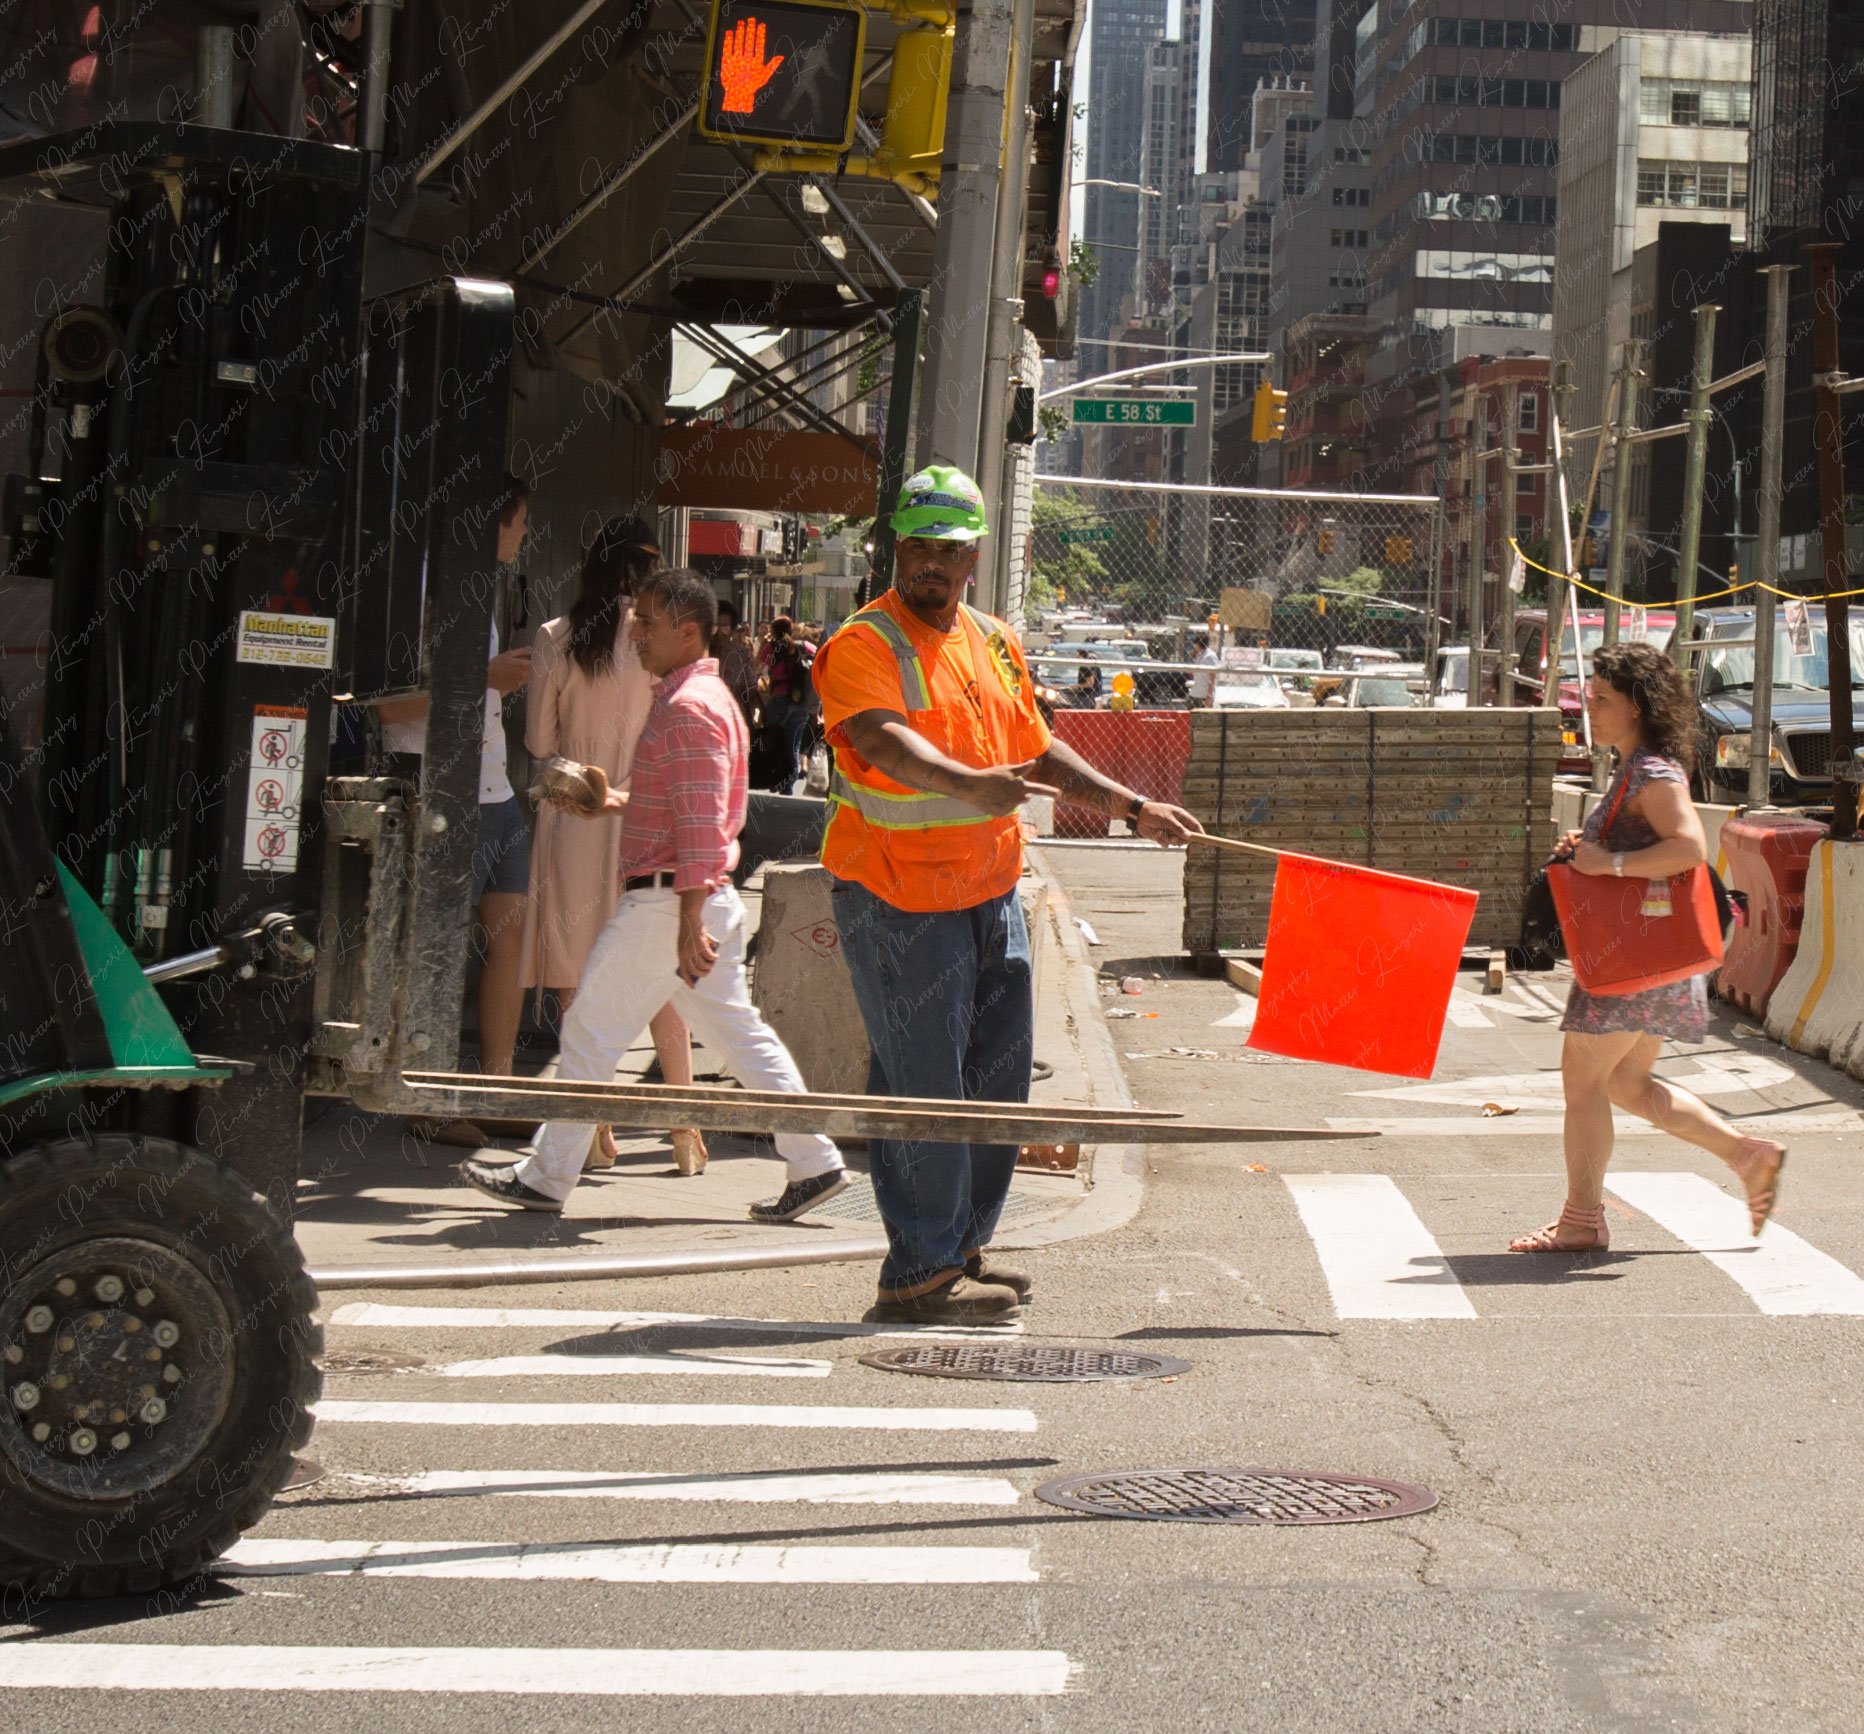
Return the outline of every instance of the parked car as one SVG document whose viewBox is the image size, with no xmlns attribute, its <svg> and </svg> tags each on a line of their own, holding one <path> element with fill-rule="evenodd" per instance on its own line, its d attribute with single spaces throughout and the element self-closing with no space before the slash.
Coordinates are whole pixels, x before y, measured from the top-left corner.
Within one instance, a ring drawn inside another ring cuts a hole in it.
<svg viewBox="0 0 1864 1734">
<path fill-rule="evenodd" d="M 1556 701 L 1562 715 L 1562 755 L 1557 767 L 1559 774 L 1584 774 L 1591 768 L 1585 744 L 1582 698 L 1569 615 L 1560 648 L 1561 666 Z M 1528 708 L 1546 703 L 1547 625 L 1545 609 L 1522 610 L 1516 615 L 1514 647 L 1516 658 L 1513 704 Z M 1620 639 L 1627 642 L 1641 638 L 1664 645 L 1673 632 L 1676 618 L 1672 610 L 1635 609 L 1628 605 L 1620 613 Z M 1605 615 L 1601 611 L 1580 613 L 1580 643 L 1589 664 L 1591 655 L 1603 642 Z M 1485 669 L 1485 687 L 1492 700 L 1498 676 Z"/>
<path fill-rule="evenodd" d="M 1754 609 L 1716 608 L 1697 611 L 1694 617 L 1694 671 L 1703 727 L 1694 786 L 1697 799 L 1734 805 L 1746 801 L 1752 728 L 1752 694 L 1755 666 Z M 1809 649 L 1796 650 L 1785 622 L 1776 620 L 1769 785 L 1771 800 L 1783 805 L 1823 804 L 1832 798 L 1828 638 L 1822 613 L 1809 620 Z M 1853 695 L 1864 693 L 1864 607 L 1849 610 Z M 1853 723 L 1859 739 L 1864 739 L 1864 702 L 1854 696 Z"/>
<path fill-rule="evenodd" d="M 1213 708 L 1290 708 L 1291 701 L 1280 680 L 1271 671 L 1258 669 L 1219 669 L 1213 692 Z"/>
<path fill-rule="evenodd" d="M 1327 702 L 1330 707 L 1337 705 L 1347 708 L 1402 708 L 1422 705 L 1424 667 L 1420 664 L 1395 663 L 1348 676 Z"/>
<path fill-rule="evenodd" d="M 1397 651 L 1378 647 L 1341 645 L 1334 648 L 1328 659 L 1332 669 L 1353 672 L 1368 668 L 1398 664 L 1403 660 Z"/>
</svg>

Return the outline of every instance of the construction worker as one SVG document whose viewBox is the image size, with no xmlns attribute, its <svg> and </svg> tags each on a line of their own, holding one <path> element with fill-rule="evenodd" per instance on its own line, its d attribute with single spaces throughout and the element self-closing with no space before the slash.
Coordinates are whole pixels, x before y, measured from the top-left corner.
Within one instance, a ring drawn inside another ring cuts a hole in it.
<svg viewBox="0 0 1864 1734">
<path fill-rule="evenodd" d="M 822 858 L 833 877 L 833 913 L 872 1052 L 869 1094 L 1022 1103 L 1028 1099 L 1033 1045 L 1033 994 L 1028 937 L 1017 891 L 1023 861 L 1018 809 L 1030 795 L 1047 793 L 1133 823 L 1140 836 L 1168 844 L 1202 828 L 1187 811 L 1144 798 L 1099 774 L 1052 735 L 1040 716 L 1021 646 L 1004 624 L 964 604 L 986 528 L 980 491 L 962 471 L 936 463 L 907 480 L 894 515 L 894 586 L 851 617 L 819 652 L 812 672 L 836 758 Z M 868 1140 L 869 1172 L 889 1241 L 872 1322 L 979 1322 L 1014 1316 L 1031 1288 L 1028 1278 L 984 1259 L 1013 1176 L 1017 1146 Z"/>
</svg>

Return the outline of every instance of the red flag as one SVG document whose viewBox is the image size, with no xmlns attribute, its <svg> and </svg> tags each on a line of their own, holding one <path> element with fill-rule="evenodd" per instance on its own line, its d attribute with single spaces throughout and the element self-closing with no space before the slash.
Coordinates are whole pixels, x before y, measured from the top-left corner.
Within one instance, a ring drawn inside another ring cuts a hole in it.
<svg viewBox="0 0 1864 1734">
<path fill-rule="evenodd" d="M 1426 1079 L 1434 1067 L 1448 1002 L 1479 895 L 1475 891 L 1284 852 L 1277 867 L 1258 1008 L 1248 1045 L 1288 1057 Z"/>
</svg>

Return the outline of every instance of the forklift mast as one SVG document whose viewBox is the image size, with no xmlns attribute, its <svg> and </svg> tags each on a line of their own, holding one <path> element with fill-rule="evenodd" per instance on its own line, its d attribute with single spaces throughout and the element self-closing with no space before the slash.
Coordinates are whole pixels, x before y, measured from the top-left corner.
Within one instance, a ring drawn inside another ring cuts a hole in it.
<svg viewBox="0 0 1864 1734">
<path fill-rule="evenodd" d="M 372 741 L 364 700 L 421 691 L 432 706 L 420 780 L 344 779 L 343 813 L 392 805 L 408 822 L 394 865 L 404 966 L 391 1021 L 418 1011 L 428 1064 L 453 1066 L 464 974 L 480 736 L 507 408 L 513 301 L 506 285 L 444 279 L 385 298 L 364 299 L 371 157 L 353 149 L 192 125 L 120 120 L 0 148 L 0 187 L 38 203 L 108 211 L 101 295 L 54 312 L 40 334 L 28 470 L 6 480 L 3 518 L 12 573 L 50 587 L 43 715 L 26 769 L 50 851 L 147 973 L 203 1067 L 232 1075 L 181 1091 L 94 1092 L 77 1099 L 85 1126 L 164 1134 L 230 1165 L 290 1215 L 306 1087 L 339 1090 L 354 1031 L 319 1032 L 320 1013 L 344 1023 L 343 956 L 368 916 L 369 872 L 348 871 L 354 911 L 324 908 L 326 859 L 382 859 L 373 839 L 329 836 L 323 815 L 334 713 L 347 707 Z M 79 1016 L 58 1072 L 98 1059 L 95 1022 Z M 47 919 L 28 942 L 68 953 L 70 926 Z"/>
</svg>

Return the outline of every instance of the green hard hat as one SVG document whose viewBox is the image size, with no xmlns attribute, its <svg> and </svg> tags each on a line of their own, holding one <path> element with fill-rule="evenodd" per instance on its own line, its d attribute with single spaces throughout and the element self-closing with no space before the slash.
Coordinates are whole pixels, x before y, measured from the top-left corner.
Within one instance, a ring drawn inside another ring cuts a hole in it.
<svg viewBox="0 0 1864 1734">
<path fill-rule="evenodd" d="M 973 480 L 953 465 L 932 464 L 912 475 L 903 486 L 891 522 L 896 537 L 974 541 L 987 533 L 981 492 Z"/>
</svg>

